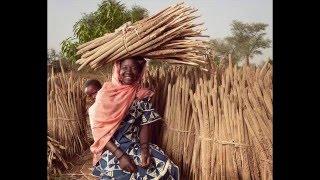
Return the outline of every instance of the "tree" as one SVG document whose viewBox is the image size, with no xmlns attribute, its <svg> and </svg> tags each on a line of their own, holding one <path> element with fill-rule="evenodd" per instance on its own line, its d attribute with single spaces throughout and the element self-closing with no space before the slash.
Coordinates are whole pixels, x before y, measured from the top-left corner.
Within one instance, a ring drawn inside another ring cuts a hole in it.
<svg viewBox="0 0 320 180">
<path fill-rule="evenodd" d="M 243 23 L 239 21 L 235 20 L 231 23 L 231 28 L 232 36 L 226 38 L 228 42 L 230 42 L 235 48 L 234 50 L 239 53 L 239 57 L 245 59 L 245 63 L 249 66 L 249 59 L 254 57 L 254 55 L 262 54 L 261 50 L 267 48 L 271 47 L 271 40 L 269 39 L 263 38 L 266 34 L 265 30 L 268 25 L 269 24 L 259 23 Z"/>
<path fill-rule="evenodd" d="M 74 36 L 66 39 L 62 41 L 61 45 L 61 51 L 64 57 L 68 60 L 75 62 L 79 58 L 76 54 L 77 50 L 76 47 L 84 43 L 99 37 L 103 36 L 104 34 L 112 32 L 119 27 L 128 21 L 135 22 L 144 18 L 148 16 L 148 10 L 136 5 L 131 8 L 131 10 L 127 10 L 125 5 L 115 0 L 106 0 L 98 5 L 98 10 L 92 13 L 88 14 L 84 14 L 83 16 L 73 27 Z"/>
<path fill-rule="evenodd" d="M 59 58 L 59 54 L 57 53 L 55 49 L 51 48 L 52 49 L 48 49 L 47 54 L 47 63 L 51 63 Z"/>
<path fill-rule="evenodd" d="M 214 61 L 218 64 L 222 62 L 220 61 L 227 60 L 228 62 L 228 54 L 231 54 L 232 60 L 233 62 L 237 62 L 240 60 L 239 55 L 240 54 L 236 51 L 235 50 L 236 47 L 230 42 L 228 38 L 223 38 L 225 39 L 213 39 L 208 42 L 209 46 L 209 47 L 213 48 L 215 52 L 215 56 L 219 58 Z"/>
</svg>

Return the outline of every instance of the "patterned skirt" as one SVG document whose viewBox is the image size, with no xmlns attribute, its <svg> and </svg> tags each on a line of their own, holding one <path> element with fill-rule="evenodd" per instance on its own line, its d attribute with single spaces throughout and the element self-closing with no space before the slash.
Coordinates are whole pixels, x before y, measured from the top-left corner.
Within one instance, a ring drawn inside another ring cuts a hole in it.
<svg viewBox="0 0 320 180">
<path fill-rule="evenodd" d="M 134 162 L 137 166 L 139 172 L 135 173 L 131 173 L 120 168 L 118 159 L 109 151 L 107 150 L 103 153 L 101 158 L 93 170 L 93 175 L 98 177 L 102 180 L 107 180 L 111 179 L 120 180 L 146 180 L 153 179 L 158 180 L 156 179 L 167 180 L 179 180 L 179 169 L 156 144 L 149 144 L 149 150 L 151 158 L 151 163 L 148 169 L 145 169 L 138 166 L 141 162 L 141 150 L 139 142 L 134 144 L 134 145 L 129 147 L 126 152 L 129 157 L 134 160 Z"/>
</svg>

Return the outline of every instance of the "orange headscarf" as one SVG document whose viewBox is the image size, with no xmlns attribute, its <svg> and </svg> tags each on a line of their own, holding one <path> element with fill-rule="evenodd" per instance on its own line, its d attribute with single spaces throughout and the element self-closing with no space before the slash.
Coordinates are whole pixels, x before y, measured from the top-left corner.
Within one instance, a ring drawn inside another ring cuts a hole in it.
<svg viewBox="0 0 320 180">
<path fill-rule="evenodd" d="M 97 163 L 100 158 L 104 148 L 107 142 L 111 139 L 113 135 L 116 131 L 119 126 L 121 121 L 125 118 L 130 107 L 135 98 L 141 99 L 152 96 L 153 92 L 146 88 L 142 88 L 139 84 L 139 82 L 142 78 L 146 69 L 146 63 L 144 63 L 141 72 L 138 77 L 132 84 L 128 85 L 122 85 L 120 78 L 120 62 L 116 62 L 113 68 L 112 81 L 110 82 L 105 82 L 102 88 L 98 91 L 95 102 L 89 109 L 89 116 L 94 142 L 91 146 L 90 149 L 93 154 L 93 166 Z"/>
</svg>

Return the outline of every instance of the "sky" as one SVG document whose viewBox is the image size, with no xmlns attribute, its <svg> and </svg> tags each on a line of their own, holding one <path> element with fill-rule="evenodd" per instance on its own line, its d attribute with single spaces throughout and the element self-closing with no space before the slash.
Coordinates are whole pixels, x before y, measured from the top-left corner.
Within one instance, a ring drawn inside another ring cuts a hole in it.
<svg viewBox="0 0 320 180">
<path fill-rule="evenodd" d="M 210 37 L 205 39 L 206 40 L 221 38 L 231 35 L 231 24 L 233 20 L 238 20 L 244 23 L 263 23 L 268 24 L 266 31 L 266 38 L 270 39 L 273 43 L 273 17 L 272 0 L 183 0 L 122 0 L 119 2 L 124 3 L 129 10 L 134 5 L 138 5 L 148 10 L 150 16 L 168 7 L 176 4 L 180 2 L 184 2 L 184 5 L 193 7 L 199 10 L 193 14 L 202 16 L 192 22 L 197 23 L 204 22 L 204 25 L 196 27 L 199 28 L 207 28 L 207 30 L 202 32 L 203 35 L 207 35 Z M 61 47 L 60 43 L 67 38 L 73 36 L 73 25 L 82 18 L 84 14 L 88 14 L 97 10 L 99 5 L 104 0 L 47 0 L 48 4 L 47 11 L 47 49 L 54 49 L 58 52 L 60 52 Z M 252 61 L 252 63 L 260 64 L 269 57 L 273 60 L 272 43 L 271 47 L 262 51 L 263 55 L 256 56 Z"/>
</svg>

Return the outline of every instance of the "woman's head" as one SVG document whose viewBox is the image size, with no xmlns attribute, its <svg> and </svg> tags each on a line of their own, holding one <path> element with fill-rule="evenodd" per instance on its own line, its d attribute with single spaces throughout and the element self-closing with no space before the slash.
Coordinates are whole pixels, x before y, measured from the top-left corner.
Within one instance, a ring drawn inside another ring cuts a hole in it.
<svg viewBox="0 0 320 180">
<path fill-rule="evenodd" d="M 129 85 L 136 81 L 140 76 L 141 72 L 142 72 L 145 61 L 143 57 L 138 56 L 134 56 L 134 57 L 127 58 L 123 60 L 120 61 L 120 71 L 119 73 L 121 82 L 125 85 Z"/>
</svg>

